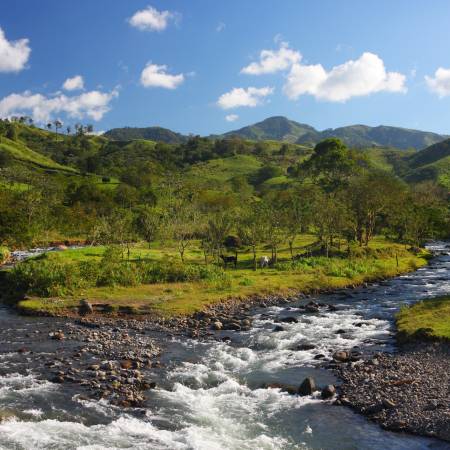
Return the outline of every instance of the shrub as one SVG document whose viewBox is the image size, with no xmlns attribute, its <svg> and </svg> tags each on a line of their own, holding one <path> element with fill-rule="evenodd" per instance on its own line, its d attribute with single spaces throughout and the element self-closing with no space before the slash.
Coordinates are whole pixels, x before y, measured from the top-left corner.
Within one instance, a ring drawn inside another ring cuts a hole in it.
<svg viewBox="0 0 450 450">
<path fill-rule="evenodd" d="M 0 264 L 7 262 L 11 255 L 9 250 L 8 249 L 8 248 L 0 246 Z"/>
<path fill-rule="evenodd" d="M 80 288 L 85 286 L 79 272 L 77 264 L 70 263 L 42 258 L 43 259 L 27 261 L 19 264 L 10 272 L 8 278 L 10 283 L 17 291 L 39 296 L 45 297 L 66 295 Z"/>
</svg>

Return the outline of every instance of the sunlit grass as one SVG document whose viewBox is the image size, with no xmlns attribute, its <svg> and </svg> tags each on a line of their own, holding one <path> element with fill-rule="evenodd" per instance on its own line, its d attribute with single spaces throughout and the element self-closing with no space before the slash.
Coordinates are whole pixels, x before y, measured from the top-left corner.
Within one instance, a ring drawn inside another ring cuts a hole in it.
<svg viewBox="0 0 450 450">
<path fill-rule="evenodd" d="M 429 334 L 433 337 L 450 339 L 450 295 L 433 299 L 424 300 L 410 307 L 403 307 L 397 317 L 397 327 L 399 332 L 403 333 L 406 337 L 414 335 L 419 329 L 429 329 Z"/>
<path fill-rule="evenodd" d="M 402 245 L 388 243 L 382 238 L 375 238 L 371 244 L 372 249 L 390 249 L 393 254 L 398 251 L 398 266 L 396 256 L 346 259 L 342 258 L 313 258 L 314 263 L 311 267 L 306 264 L 290 269 L 290 253 L 288 248 L 282 248 L 279 254 L 280 268 L 268 268 L 252 270 L 252 255 L 250 251 L 240 252 L 238 269 L 231 268 L 227 271 L 232 281 L 225 285 L 207 281 L 146 284 L 129 287 L 101 287 L 89 288 L 64 298 L 44 299 L 33 299 L 20 302 L 19 307 L 30 312 L 43 311 L 51 313 L 74 310 L 80 298 L 85 298 L 94 303 L 103 303 L 111 305 L 113 311 L 125 306 L 146 314 L 156 314 L 166 316 L 189 314 L 202 309 L 205 305 L 222 301 L 231 297 L 245 298 L 252 295 L 282 294 L 287 295 L 296 292 L 308 293 L 356 285 L 364 282 L 392 276 L 420 267 L 427 262 L 424 258 L 407 253 Z M 143 244 L 137 244 L 131 248 L 130 259 L 135 260 L 144 259 L 150 261 L 157 261 L 167 257 L 179 258 L 174 244 L 155 243 L 151 248 Z M 87 260 L 100 260 L 106 247 L 86 247 L 51 254 L 51 258 L 59 258 L 76 262 Z M 204 264 L 203 254 L 195 242 L 186 255 L 187 263 Z M 304 247 L 314 242 L 314 235 L 301 235 L 295 244 L 295 252 L 301 252 Z M 271 254 L 264 247 L 257 250 L 259 256 Z"/>
</svg>

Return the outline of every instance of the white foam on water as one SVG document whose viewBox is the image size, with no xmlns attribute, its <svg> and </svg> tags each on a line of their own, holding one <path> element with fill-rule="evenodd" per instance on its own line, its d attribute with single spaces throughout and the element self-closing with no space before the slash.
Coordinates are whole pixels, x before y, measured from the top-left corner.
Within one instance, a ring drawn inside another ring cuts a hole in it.
<svg viewBox="0 0 450 450">
<path fill-rule="evenodd" d="M 27 396 L 31 393 L 40 393 L 57 389 L 56 385 L 47 381 L 38 379 L 32 374 L 23 375 L 16 373 L 12 373 L 0 378 L 0 400 L 5 397 L 10 395 L 21 396 Z"/>
</svg>

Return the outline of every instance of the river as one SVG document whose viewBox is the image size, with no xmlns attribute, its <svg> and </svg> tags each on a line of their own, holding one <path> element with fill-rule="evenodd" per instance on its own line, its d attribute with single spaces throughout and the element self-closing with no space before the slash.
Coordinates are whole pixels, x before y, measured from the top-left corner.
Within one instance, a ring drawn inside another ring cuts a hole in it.
<svg viewBox="0 0 450 450">
<path fill-rule="evenodd" d="M 124 410 L 110 405 L 104 401 L 87 400 L 66 384 L 61 385 L 46 381 L 39 372 L 39 359 L 64 351 L 61 343 L 34 337 L 55 328 L 55 319 L 21 317 L 6 308 L 0 308 L 0 411 L 11 411 L 15 417 L 0 423 L 0 449 L 90 449 L 247 450 L 274 449 L 373 450 L 396 449 L 413 450 L 450 448 L 449 444 L 431 439 L 385 431 L 348 409 L 317 398 L 292 396 L 277 389 L 264 389 L 263 384 L 277 382 L 298 386 L 306 376 L 313 376 L 319 384 L 338 383 L 332 373 L 321 367 L 322 363 L 316 356 L 323 353 L 327 359 L 335 350 L 357 348 L 362 352 L 395 351 L 393 339 L 393 315 L 401 305 L 450 292 L 450 255 L 442 254 L 432 260 L 429 265 L 411 273 L 381 283 L 321 296 L 316 299 L 336 306 L 336 310 L 307 315 L 297 307 L 300 303 L 255 310 L 253 328 L 247 332 L 222 332 L 231 338 L 231 343 L 219 340 L 208 342 L 174 338 L 164 342 L 163 369 L 153 369 L 152 376 L 158 379 L 158 388 L 150 391 L 145 408 Z M 283 331 L 273 332 L 278 319 L 284 316 L 295 316 L 298 323 L 283 323 Z M 296 350 L 297 345 L 305 343 L 315 345 L 311 350 Z M 432 248 L 437 251 L 443 250 L 445 244 L 436 243 Z M 64 346 L 72 346 L 77 343 L 66 342 Z M 27 352 L 19 351 L 25 345 Z"/>
</svg>

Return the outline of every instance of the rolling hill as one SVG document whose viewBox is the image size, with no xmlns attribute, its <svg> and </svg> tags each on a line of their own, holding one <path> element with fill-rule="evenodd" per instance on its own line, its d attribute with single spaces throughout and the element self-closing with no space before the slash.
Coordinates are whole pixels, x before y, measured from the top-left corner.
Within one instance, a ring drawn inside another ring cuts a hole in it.
<svg viewBox="0 0 450 450">
<path fill-rule="evenodd" d="M 220 136 L 221 137 L 231 137 L 236 136 L 241 138 L 260 141 L 263 140 L 271 140 L 284 141 L 292 143 L 298 142 L 301 137 L 307 135 L 314 135 L 318 133 L 313 127 L 293 121 L 281 116 L 274 116 L 266 119 L 253 125 L 247 126 L 235 131 L 231 131 Z M 309 142 L 307 140 L 300 143 Z"/>
<path fill-rule="evenodd" d="M 179 144 L 187 141 L 189 137 L 162 127 L 151 126 L 153 127 L 137 128 L 132 127 L 116 128 L 112 129 L 104 133 L 103 136 L 109 139 L 114 140 L 121 141 L 142 139 L 173 144 Z"/>
<path fill-rule="evenodd" d="M 408 169 L 404 177 L 408 181 L 412 182 L 431 181 L 436 181 L 441 185 L 449 189 L 450 189 L 450 138 L 444 141 L 433 145 L 421 151 L 410 156 L 407 161 L 408 165 Z"/>
<path fill-rule="evenodd" d="M 308 125 L 299 123 L 280 116 L 275 116 L 249 126 L 223 134 L 219 137 L 229 137 L 233 136 L 255 140 L 278 140 L 300 144 L 313 145 L 324 139 L 332 137 L 340 138 L 350 147 L 356 148 L 375 147 L 391 147 L 401 149 L 414 149 L 419 150 L 444 140 L 449 137 L 435 133 L 397 127 L 383 126 L 371 127 L 363 125 L 355 125 L 319 131 Z"/>
</svg>

